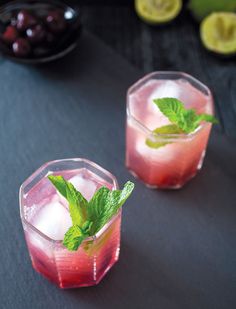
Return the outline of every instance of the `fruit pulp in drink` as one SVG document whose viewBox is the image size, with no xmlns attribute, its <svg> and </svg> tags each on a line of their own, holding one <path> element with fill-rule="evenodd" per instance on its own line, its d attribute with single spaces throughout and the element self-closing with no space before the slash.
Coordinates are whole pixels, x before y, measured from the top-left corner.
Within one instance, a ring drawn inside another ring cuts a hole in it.
<svg viewBox="0 0 236 309">
<path fill-rule="evenodd" d="M 66 232 L 72 224 L 66 199 L 58 193 L 46 177 L 40 180 L 24 197 L 24 216 L 30 224 L 23 224 L 27 243 L 34 269 L 62 288 L 68 288 L 94 285 L 98 283 L 117 260 L 118 260 L 120 247 L 120 236 L 121 210 L 98 232 L 94 238 L 91 237 L 83 242 L 77 251 L 70 251 L 62 245 L 62 240 Z M 93 195 L 102 185 L 112 189 L 111 185 L 87 169 L 82 168 L 77 170 L 54 173 L 54 175 L 61 175 L 75 186 L 75 188 L 83 194 L 85 198 L 89 200 Z"/>
<path fill-rule="evenodd" d="M 152 148 L 147 145 L 146 141 L 149 136 L 150 132 L 159 127 L 170 124 L 168 118 L 164 116 L 153 102 L 153 99 L 167 97 L 173 97 L 182 101 L 187 109 L 195 109 L 198 114 L 203 113 L 213 114 L 213 104 L 211 95 L 204 93 L 195 87 L 188 81 L 181 78 L 177 80 L 161 80 L 151 79 L 139 87 L 134 88 L 128 95 L 126 141 L 126 166 L 134 175 L 142 180 L 147 186 L 157 188 L 180 188 L 191 178 L 195 175 L 197 171 L 201 168 L 211 128 L 211 124 L 205 123 L 198 129 L 193 134 L 185 135 L 185 138 L 180 139 L 176 138 L 173 142 L 159 148 Z"/>
</svg>

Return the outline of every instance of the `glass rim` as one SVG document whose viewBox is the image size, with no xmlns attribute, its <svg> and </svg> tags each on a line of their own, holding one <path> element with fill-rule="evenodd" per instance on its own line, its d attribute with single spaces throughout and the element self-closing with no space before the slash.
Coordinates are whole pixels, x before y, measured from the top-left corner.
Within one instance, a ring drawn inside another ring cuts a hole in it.
<svg viewBox="0 0 236 309">
<path fill-rule="evenodd" d="M 196 130 L 190 133 L 168 134 L 162 134 L 154 132 L 140 121 L 134 116 L 132 114 L 130 110 L 129 101 L 129 97 L 136 87 L 142 84 L 145 80 L 155 76 L 159 74 L 160 75 L 169 75 L 171 76 L 178 75 L 188 80 L 192 80 L 196 84 L 202 87 L 207 92 L 207 96 L 209 96 L 210 101 L 213 102 L 213 98 L 211 90 L 204 84 L 189 74 L 184 72 L 178 71 L 155 71 L 147 74 L 136 82 L 128 89 L 127 94 L 127 103 L 126 112 L 128 117 L 132 119 L 139 129 L 147 135 L 152 137 L 156 142 L 161 142 L 164 138 L 165 142 L 172 142 L 177 140 L 180 141 L 186 141 L 186 139 L 190 139 L 194 138 L 197 134 L 210 124 L 206 122 L 202 123 Z M 214 109 L 213 112 L 214 115 Z"/>
<path fill-rule="evenodd" d="M 67 159 L 61 159 L 49 161 L 40 166 L 37 170 L 32 173 L 21 185 L 19 191 L 20 214 L 21 219 L 24 224 L 25 224 L 32 230 L 41 236 L 41 237 L 54 244 L 59 244 L 63 245 L 63 240 L 57 240 L 50 237 L 45 234 L 38 229 L 32 224 L 28 221 L 26 219 L 23 213 L 23 202 L 22 200 L 24 195 L 23 191 L 25 187 L 29 184 L 36 175 L 52 164 L 69 161 L 82 162 L 84 162 L 100 170 L 105 174 L 112 179 L 113 185 L 112 191 L 113 190 L 119 189 L 118 183 L 116 177 L 111 173 L 94 162 L 84 158 L 69 158 Z M 94 235 L 90 236 L 83 240 L 82 244 L 93 241 L 97 239 L 105 232 L 121 213 L 123 209 L 119 209 L 117 213 L 113 215 L 111 219 Z M 51 174 L 52 173 L 48 173 L 47 175 Z"/>
</svg>

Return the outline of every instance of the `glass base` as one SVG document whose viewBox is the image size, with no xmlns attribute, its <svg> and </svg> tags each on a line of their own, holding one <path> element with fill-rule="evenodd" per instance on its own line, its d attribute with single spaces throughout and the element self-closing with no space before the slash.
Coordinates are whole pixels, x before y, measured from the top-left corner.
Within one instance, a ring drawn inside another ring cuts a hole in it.
<svg viewBox="0 0 236 309">
<path fill-rule="evenodd" d="M 113 268 L 113 266 L 117 263 L 118 259 L 112 263 L 114 264 L 108 266 L 104 271 L 104 272 L 99 279 L 91 283 L 81 284 L 79 286 L 77 285 L 66 287 L 63 286 L 59 286 L 59 288 L 64 290 L 76 288 L 84 288 L 98 285 L 109 271 Z"/>
<path fill-rule="evenodd" d="M 118 262 L 119 258 L 119 253 L 120 249 L 118 250 L 117 251 L 115 257 L 112 262 L 112 263 L 109 264 L 106 269 L 103 270 L 103 272 L 97 280 L 92 281 L 84 283 L 68 285 L 66 287 L 65 285 L 54 280 L 53 277 L 48 274 L 44 271 L 41 270 L 32 262 L 33 269 L 38 273 L 61 289 L 67 290 L 66 289 L 80 288 L 94 286 L 99 284 L 105 276 L 116 263 Z"/>
<path fill-rule="evenodd" d="M 180 189 L 193 178 L 195 177 L 198 171 L 199 170 L 201 169 L 203 160 L 204 158 L 204 154 L 203 157 L 197 168 L 197 170 L 182 182 L 179 183 L 174 185 L 166 186 L 160 186 L 148 183 L 145 181 L 137 174 L 131 169 L 128 166 L 127 168 L 130 173 L 137 179 L 141 181 L 146 187 L 150 189 L 167 190 L 176 190 Z"/>
</svg>

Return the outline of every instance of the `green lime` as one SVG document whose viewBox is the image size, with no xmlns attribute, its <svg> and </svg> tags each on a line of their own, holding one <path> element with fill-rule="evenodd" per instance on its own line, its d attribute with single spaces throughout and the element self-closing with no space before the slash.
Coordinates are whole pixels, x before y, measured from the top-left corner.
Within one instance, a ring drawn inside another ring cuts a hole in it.
<svg viewBox="0 0 236 309">
<path fill-rule="evenodd" d="M 140 17 L 142 19 L 146 22 L 152 24 L 159 24 L 168 22 L 174 19 L 179 13 L 182 7 L 182 0 L 135 0 L 135 8 L 137 13 Z"/>
<path fill-rule="evenodd" d="M 199 21 L 200 21 L 211 13 L 214 12 L 232 12 L 236 11 L 236 1 L 234 0 L 190 0 L 188 5 L 194 17 Z"/>
<path fill-rule="evenodd" d="M 231 55 L 236 53 L 236 13 L 222 12 L 220 13 L 212 13 L 202 21 L 200 28 L 200 33 L 203 44 L 208 50 L 221 54 L 226 55 Z"/>
</svg>

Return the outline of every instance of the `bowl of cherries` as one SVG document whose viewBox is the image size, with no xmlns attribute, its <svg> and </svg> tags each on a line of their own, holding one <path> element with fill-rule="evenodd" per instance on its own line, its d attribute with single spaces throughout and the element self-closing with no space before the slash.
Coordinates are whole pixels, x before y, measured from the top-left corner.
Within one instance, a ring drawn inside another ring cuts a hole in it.
<svg viewBox="0 0 236 309">
<path fill-rule="evenodd" d="M 78 9 L 74 9 L 58 1 L 37 1 L 32 0 L 28 1 L 12 1 L 0 7 L 0 52 L 4 55 L 13 60 L 20 62 L 34 64 L 48 62 L 62 57 L 68 53 L 76 47 L 81 31 L 80 15 Z"/>
</svg>

